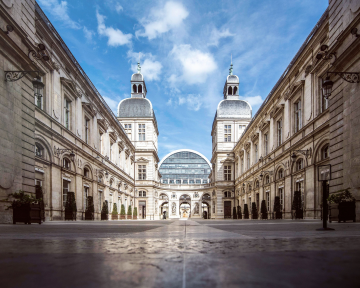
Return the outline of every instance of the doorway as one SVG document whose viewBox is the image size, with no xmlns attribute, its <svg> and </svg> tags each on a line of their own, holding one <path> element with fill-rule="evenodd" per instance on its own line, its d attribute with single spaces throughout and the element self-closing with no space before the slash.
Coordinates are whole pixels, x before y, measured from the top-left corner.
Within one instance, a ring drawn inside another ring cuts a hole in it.
<svg viewBox="0 0 360 288">
<path fill-rule="evenodd" d="M 180 204 L 179 208 L 180 218 L 189 218 L 191 213 L 191 207 L 189 203 L 185 202 L 184 202 Z"/>
<path fill-rule="evenodd" d="M 224 218 L 231 218 L 231 201 L 224 201 Z"/>
<path fill-rule="evenodd" d="M 146 219 L 146 201 L 139 201 L 139 213 L 140 219 Z"/>
</svg>

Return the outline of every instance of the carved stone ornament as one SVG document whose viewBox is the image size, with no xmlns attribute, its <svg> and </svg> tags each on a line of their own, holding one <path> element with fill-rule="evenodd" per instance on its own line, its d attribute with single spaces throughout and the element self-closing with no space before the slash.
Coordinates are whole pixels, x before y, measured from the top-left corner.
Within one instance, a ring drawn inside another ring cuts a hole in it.
<svg viewBox="0 0 360 288">
<path fill-rule="evenodd" d="M 176 213 L 176 203 L 174 202 L 172 202 L 172 214 L 175 215 Z"/>
<path fill-rule="evenodd" d="M 12 8 L 14 4 L 14 0 L 2 0 L 3 4 L 8 8 Z"/>
</svg>

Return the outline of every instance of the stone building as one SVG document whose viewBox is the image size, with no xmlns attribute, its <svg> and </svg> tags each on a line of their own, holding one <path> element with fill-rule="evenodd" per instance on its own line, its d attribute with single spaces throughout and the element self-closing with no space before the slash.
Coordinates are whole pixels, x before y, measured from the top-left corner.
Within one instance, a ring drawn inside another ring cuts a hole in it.
<svg viewBox="0 0 360 288">
<path fill-rule="evenodd" d="M 235 207 L 255 203 L 258 210 L 263 199 L 271 218 L 274 210 L 274 198 L 279 196 L 284 218 L 292 218 L 291 207 L 295 191 L 300 191 L 305 218 L 321 218 L 322 191 L 317 172 L 320 165 L 331 164 L 330 193 L 349 188 L 357 200 L 357 219 L 360 219 L 360 168 L 359 113 L 360 32 L 360 1 L 330 0 L 328 7 L 254 116 L 250 104 L 239 98 L 239 78 L 233 74 L 232 63 L 224 85 L 223 99 L 218 105 L 212 127 L 212 157 L 210 161 L 196 151 L 184 149 L 171 152 L 160 161 L 158 157 L 158 125 L 139 62 L 137 72 L 131 76 L 131 97 L 121 101 L 115 116 L 36 2 L 29 0 L 1 0 L 0 5 L 0 76 L 4 79 L 0 82 L 1 134 L 0 199 L 5 200 L 9 193 L 20 190 L 30 193 L 35 193 L 35 185 L 43 186 L 46 220 L 64 220 L 64 204 L 68 192 L 75 192 L 79 219 L 83 218 L 88 195 L 94 197 L 95 217 L 99 220 L 102 204 L 108 205 L 110 213 L 115 205 L 137 207 L 139 219 L 159 219 L 165 212 L 169 218 L 231 218 Z M 11 211 L 5 211 L 6 200 L 0 204 L 0 222 L 11 222 Z M 331 93 L 327 90 L 323 93 L 323 83 L 331 84 Z"/>
</svg>

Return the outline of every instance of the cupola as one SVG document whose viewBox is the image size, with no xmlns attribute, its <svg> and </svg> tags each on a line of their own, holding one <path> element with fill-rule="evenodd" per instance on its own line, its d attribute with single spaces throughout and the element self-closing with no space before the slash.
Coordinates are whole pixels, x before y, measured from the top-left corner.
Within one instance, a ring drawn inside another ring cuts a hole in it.
<svg viewBox="0 0 360 288">
<path fill-rule="evenodd" d="M 137 65 L 137 73 L 133 74 L 131 78 L 131 98 L 146 98 L 146 94 L 147 92 L 145 83 L 143 75 L 141 73 L 141 69 L 140 62 L 138 62 Z"/>
<path fill-rule="evenodd" d="M 227 77 L 226 83 L 225 84 L 223 93 L 224 95 L 224 99 L 233 100 L 238 100 L 239 98 L 239 80 L 238 76 L 234 75 L 233 74 L 233 66 L 232 61 L 229 70 L 229 74 Z"/>
</svg>

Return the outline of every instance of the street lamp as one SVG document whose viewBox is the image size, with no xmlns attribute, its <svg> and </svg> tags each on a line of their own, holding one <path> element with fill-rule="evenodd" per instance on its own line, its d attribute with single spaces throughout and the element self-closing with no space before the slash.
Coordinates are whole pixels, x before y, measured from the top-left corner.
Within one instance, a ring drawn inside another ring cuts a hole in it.
<svg viewBox="0 0 360 288">
<path fill-rule="evenodd" d="M 329 185 L 328 183 L 331 179 L 331 164 L 326 164 L 328 165 L 319 165 L 318 168 L 318 181 L 322 182 L 323 199 L 322 199 L 323 219 L 323 227 L 315 230 L 320 231 L 330 231 L 335 230 L 327 227 L 328 209 L 328 204 L 327 200 L 329 193 L 328 189 Z"/>
</svg>

